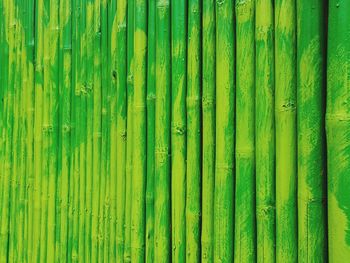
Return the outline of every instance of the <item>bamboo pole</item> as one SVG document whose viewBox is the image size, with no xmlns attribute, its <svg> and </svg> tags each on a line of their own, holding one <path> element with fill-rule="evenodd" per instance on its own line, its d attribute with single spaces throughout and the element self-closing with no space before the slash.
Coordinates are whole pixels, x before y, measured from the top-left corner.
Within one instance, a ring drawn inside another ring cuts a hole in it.
<svg viewBox="0 0 350 263">
<path fill-rule="evenodd" d="M 17 71 L 16 75 L 17 79 L 15 87 L 17 87 L 18 97 L 17 106 L 18 104 L 18 130 L 17 153 L 13 155 L 16 162 L 17 172 L 17 177 L 15 181 L 16 185 L 16 191 L 15 196 L 16 204 L 14 220 L 15 224 L 14 225 L 12 240 L 13 240 L 14 260 L 17 261 L 23 258 L 24 248 L 23 244 L 25 224 L 24 219 L 24 207 L 25 203 L 24 198 L 24 191 L 26 176 L 24 171 L 25 159 L 25 144 L 23 139 L 25 135 L 25 120 L 24 115 L 25 103 L 25 98 L 24 87 L 26 87 L 25 60 L 26 60 L 25 55 L 25 26 L 26 26 L 23 14 L 24 10 L 23 1 L 19 1 L 17 5 L 17 19 L 18 23 L 17 30 L 17 59 L 16 63 Z"/>
<path fill-rule="evenodd" d="M 171 257 L 171 239 L 170 235 L 171 227 L 171 217 L 170 190 L 171 186 L 170 173 L 170 160 L 169 156 L 170 150 L 170 122 L 171 114 L 170 110 L 171 104 L 170 96 L 171 92 L 170 59 L 171 54 L 170 43 L 171 32 L 170 23 L 170 2 L 167 0 L 156 0 L 156 35 L 155 39 L 156 45 L 156 94 L 155 127 L 155 192 L 155 214 L 154 229 L 155 249 L 154 256 L 155 262 L 169 262 Z"/>
<path fill-rule="evenodd" d="M 101 129 L 102 129 L 101 152 L 101 163 L 100 186 L 100 199 L 99 222 L 99 261 L 102 262 L 105 260 L 105 252 L 107 249 L 107 241 L 108 235 L 105 234 L 105 228 L 107 216 L 106 216 L 108 204 L 108 195 L 106 186 L 107 170 L 107 154 L 108 134 L 108 125 L 107 121 L 108 109 L 108 103 L 107 99 L 108 93 L 107 68 L 107 48 L 108 50 L 107 41 L 107 0 L 101 0 L 100 6 L 101 18 L 100 26 L 101 34 L 101 66 L 102 88 L 101 86 L 102 96 Z"/>
<path fill-rule="evenodd" d="M 1 87 L 2 103 L 1 107 L 2 111 L 1 116 L 1 125 L 2 129 L 1 138 L 2 144 L 1 151 L 0 180 L 1 185 L 0 196 L 0 218 L 1 222 L 0 229 L 0 251 L 3 252 L 4 251 L 3 244 L 4 246 L 5 231 L 6 231 L 4 223 L 6 222 L 5 219 L 7 211 L 7 207 L 6 202 L 8 188 L 6 188 L 7 184 L 7 176 L 6 178 L 8 164 L 6 163 L 7 159 L 7 149 L 9 146 L 8 133 L 10 130 L 8 129 L 7 114 L 9 107 L 9 78 L 9 20 L 8 4 L 7 1 L 1 1 L 1 11 L 0 15 L 1 23 L 0 27 L 1 29 L 1 63 L 0 67 L 1 81 L 0 83 Z M 2 261 L 6 260 L 5 255 L 0 254 L 0 258 Z"/>
<path fill-rule="evenodd" d="M 101 61 L 100 57 L 101 49 L 100 9 L 100 0 L 95 0 L 94 5 L 94 74 L 94 82 L 93 105 L 93 160 L 94 158 L 93 173 L 95 175 L 100 175 L 101 169 L 101 163 L 100 165 L 101 157 L 101 109 L 102 111 L 101 102 Z M 93 180 L 92 182 L 93 188 L 92 221 L 92 262 L 96 262 L 98 259 L 99 233 L 99 229 L 98 225 L 99 221 L 99 209 L 100 183 L 99 176 L 93 176 Z"/>
<path fill-rule="evenodd" d="M 203 148 L 202 157 L 202 226 L 201 239 L 202 253 L 201 258 L 202 262 L 213 262 L 214 228 L 213 212 L 214 208 L 214 190 L 215 168 L 215 83 L 216 79 L 215 68 L 215 60 L 216 56 L 215 49 L 215 34 L 216 30 L 215 25 L 215 0 L 203 0 L 202 35 L 202 55 L 203 59 L 202 74 L 202 122 L 203 120 L 202 129 L 202 150 Z"/>
<path fill-rule="evenodd" d="M 13 154 L 12 152 L 14 147 L 13 143 L 14 131 L 13 126 L 14 118 L 13 120 L 14 110 L 14 98 L 15 94 L 14 90 L 15 76 L 15 34 L 16 25 L 15 22 L 15 9 L 13 3 L 6 3 L 7 7 L 8 22 L 6 23 L 8 26 L 7 34 L 8 48 L 8 87 L 6 91 L 6 121 L 6 138 L 4 170 L 3 174 L 4 178 L 3 180 L 4 184 L 3 188 L 2 207 L 1 223 L 0 242 L 0 261 L 7 262 L 8 258 L 8 254 L 9 242 L 8 237 L 10 225 L 10 217 L 11 209 L 10 205 L 12 185 L 12 171 L 13 169 L 12 164 Z"/>
<path fill-rule="evenodd" d="M 155 56 L 156 50 L 155 39 L 156 27 L 155 29 L 156 9 L 155 0 L 148 0 L 148 26 L 147 63 L 147 169 L 146 192 L 146 242 L 145 247 L 146 245 L 145 259 L 146 263 L 154 262 L 154 186 L 155 164 L 155 84 Z"/>
<path fill-rule="evenodd" d="M 6 134 L 5 123 L 6 119 L 7 103 L 6 104 L 7 98 L 7 85 L 6 76 L 7 74 L 6 69 L 8 64 L 7 57 L 5 50 L 7 43 L 7 38 L 5 30 L 6 28 L 5 22 L 6 23 L 5 15 L 7 15 L 6 9 L 4 7 L 4 1 L 0 1 L 0 98 L 2 102 L 0 109 L 0 187 L 1 185 L 0 194 L 0 220 L 2 220 L 3 204 L 4 182 L 4 166 L 6 142 L 5 138 Z M 2 226 L 0 226 L 0 240 L 2 240 L 1 234 Z"/>
<path fill-rule="evenodd" d="M 110 257 L 111 246 L 110 248 L 111 232 L 110 225 L 112 220 L 111 216 L 112 202 L 111 190 L 110 188 L 111 184 L 110 163 L 110 148 L 111 142 L 110 131 L 111 109 L 110 105 L 111 91 L 111 76 L 112 78 L 111 69 L 111 59 L 110 36 L 111 29 L 110 22 L 110 5 L 109 0 L 106 0 L 106 8 L 105 12 L 106 20 L 105 22 L 106 26 L 106 42 L 105 46 L 106 50 L 106 65 L 105 69 L 106 79 L 106 93 L 105 91 L 106 99 L 106 132 L 107 130 L 106 139 L 106 148 L 105 153 L 106 157 L 106 184 L 105 188 L 106 193 L 105 198 L 105 216 L 104 235 L 105 239 L 104 260 L 109 262 L 110 260 L 109 255 Z"/>
<path fill-rule="evenodd" d="M 127 3 L 127 67 L 127 145 L 126 168 L 126 172 L 125 209 L 125 240 L 124 261 L 128 263 L 131 261 L 131 210 L 132 188 L 133 160 L 133 107 L 134 85 L 134 72 L 133 68 L 134 64 L 134 14 L 135 0 L 129 0 Z"/>
<path fill-rule="evenodd" d="M 80 198 L 79 194 L 80 190 L 80 179 L 82 178 L 80 169 L 80 138 L 82 129 L 80 124 L 81 114 L 81 95 L 82 97 L 80 86 L 80 56 L 81 50 L 80 46 L 81 40 L 80 23 L 79 19 L 80 13 L 80 0 L 74 0 L 72 3 L 72 54 L 72 121 L 73 125 L 72 140 L 71 146 L 72 146 L 72 187 L 72 222 L 71 253 L 67 255 L 71 262 L 77 262 L 79 255 L 79 230 L 81 222 L 80 223 L 79 212 Z"/>
<path fill-rule="evenodd" d="M 145 200 L 146 174 L 147 170 L 146 155 L 147 148 L 146 143 L 146 105 L 147 71 L 147 0 L 135 0 L 134 23 L 135 27 L 134 32 L 134 63 L 133 67 L 134 85 L 133 110 L 134 108 L 133 123 L 133 168 L 131 182 L 132 187 L 131 216 L 131 262 L 144 262 L 145 256 Z"/>
<path fill-rule="evenodd" d="M 76 123 L 79 130 L 76 147 L 79 152 L 79 160 L 77 164 L 77 168 L 79 171 L 79 181 L 78 206 L 76 211 L 79 218 L 78 236 L 77 259 L 79 261 L 86 261 L 85 256 L 85 249 L 86 237 L 85 233 L 86 225 L 86 218 L 85 214 L 86 204 L 86 136 L 86 118 L 87 104 L 86 97 L 87 99 L 86 80 L 86 5 L 85 1 L 79 0 L 78 3 L 79 7 L 77 16 L 77 22 L 80 40 L 77 44 L 79 52 L 77 55 L 78 67 L 77 74 L 78 76 L 77 87 L 79 94 L 78 101 L 79 99 L 79 118 Z"/>
<path fill-rule="evenodd" d="M 50 156 L 50 142 L 52 135 L 52 127 L 50 124 L 50 95 L 51 97 L 50 57 L 52 53 L 49 41 L 44 41 L 43 48 L 44 49 L 43 54 L 43 116 L 42 131 L 43 135 L 42 154 L 42 165 L 41 192 L 41 220 L 40 243 L 40 261 L 44 262 L 48 260 L 48 235 L 49 231 L 48 222 L 48 217 L 49 205 L 48 201 L 49 197 L 49 182 L 50 172 L 49 168 Z M 44 1 L 43 6 L 43 26 L 44 36 L 49 37 L 51 33 L 50 20 L 51 14 L 50 1 Z"/>
<path fill-rule="evenodd" d="M 276 257 L 277 261 L 286 262 L 293 262 L 297 261 L 297 226 L 296 173 L 297 158 L 296 151 L 296 46 L 296 10 L 295 1 L 276 0 L 275 3 L 275 51 L 276 87 L 275 104 L 276 136 Z"/>
<path fill-rule="evenodd" d="M 255 138 L 256 150 L 255 154 L 256 164 L 256 196 L 257 252 L 257 261 L 262 263 L 265 262 L 275 262 L 275 126 L 274 103 L 274 33 L 273 28 L 274 22 L 273 1 L 269 0 L 258 0 L 256 3 L 256 13 L 255 34 L 256 44 L 255 48 L 256 54 L 256 65 L 255 72 L 256 80 L 255 101 L 256 105 L 255 110 L 256 117 L 255 124 Z"/>
<path fill-rule="evenodd" d="M 17 224 L 15 223 L 19 221 L 18 214 L 18 198 L 20 174 L 20 150 L 21 144 L 20 137 L 21 127 L 20 122 L 21 114 L 20 116 L 21 100 L 21 84 L 20 82 L 22 77 L 21 66 L 21 28 L 22 26 L 20 20 L 19 6 L 14 4 L 14 18 L 13 23 L 14 36 L 13 49 L 14 53 L 13 62 L 13 99 L 14 97 L 12 112 L 13 124 L 11 162 L 10 194 L 9 205 L 9 230 L 8 243 L 7 260 L 11 262 L 18 259 L 18 252 L 16 249 L 16 244 L 18 244 L 18 237 L 16 234 Z"/>
<path fill-rule="evenodd" d="M 18 252 L 18 261 L 24 262 L 27 258 L 28 250 L 27 251 L 28 237 L 27 235 L 28 231 L 28 222 L 27 218 L 28 210 L 28 192 L 27 190 L 29 170 L 26 174 L 27 148 L 27 143 L 28 131 L 26 126 L 27 124 L 27 90 L 30 89 L 28 79 L 28 61 L 26 52 L 27 50 L 26 31 L 28 26 L 27 23 L 27 7 L 26 3 L 22 0 L 20 11 L 21 9 L 21 17 L 23 25 L 21 29 L 22 42 L 21 55 L 21 65 L 22 79 L 20 84 L 21 86 L 21 104 L 20 108 L 21 112 L 21 117 L 20 128 L 21 128 L 20 141 L 21 143 L 19 165 L 20 163 L 20 170 L 19 193 L 17 197 L 19 201 L 19 206 L 18 211 L 19 215 L 19 219 L 18 221 L 20 224 L 17 229 L 18 242 L 16 249 Z"/>
<path fill-rule="evenodd" d="M 85 240 L 85 259 L 88 263 L 92 261 L 92 248 L 93 242 L 92 231 L 93 227 L 92 223 L 93 219 L 92 211 L 93 195 L 93 183 L 94 179 L 93 150 L 94 139 L 93 126 L 93 116 L 94 110 L 93 105 L 94 101 L 94 96 L 93 92 L 94 88 L 94 4 L 93 0 L 86 1 L 86 48 L 86 97 L 87 95 L 86 102 L 86 149 L 86 211 L 87 215 L 86 222 L 86 233 L 89 233 L 87 238 Z"/>
<path fill-rule="evenodd" d="M 27 44 L 26 40 L 27 20 L 27 6 L 25 2 L 21 0 L 19 8 L 19 14 L 21 23 L 20 32 L 21 41 L 20 60 L 20 69 L 22 77 L 20 80 L 20 95 L 21 99 L 20 110 L 20 146 L 18 162 L 19 164 L 19 179 L 18 183 L 19 189 L 17 193 L 18 205 L 19 205 L 17 209 L 18 217 L 17 221 L 19 224 L 16 230 L 18 241 L 15 247 L 17 254 L 17 260 L 23 262 L 27 257 L 27 230 L 28 224 L 26 215 L 28 202 L 26 199 L 28 195 L 27 192 L 27 185 L 28 175 L 26 172 L 26 142 L 27 135 L 26 122 L 27 108 L 26 110 L 27 98 L 27 91 L 24 87 L 28 88 L 27 61 L 26 52 Z"/>
<path fill-rule="evenodd" d="M 110 106 L 109 104 L 110 112 L 110 139 L 109 162 L 109 170 L 110 182 L 109 186 L 110 196 L 110 235 L 109 250 L 110 248 L 109 257 L 109 261 L 116 262 L 116 256 L 116 209 L 119 208 L 116 203 L 117 197 L 117 187 L 116 183 L 117 179 L 117 143 L 118 139 L 117 118 L 118 114 L 117 107 L 117 69 L 116 65 L 117 61 L 117 18 L 116 14 L 117 0 L 109 0 L 108 5 L 108 27 L 109 63 L 110 68 L 108 73 L 109 75 L 109 88 Z"/>
<path fill-rule="evenodd" d="M 349 173 L 350 165 L 349 152 L 350 146 L 348 138 L 350 129 L 349 122 L 349 107 L 347 103 L 349 96 L 349 56 L 350 46 L 348 41 L 350 33 L 350 27 L 349 18 L 350 6 L 349 2 L 341 2 L 331 0 L 329 4 L 328 29 L 328 49 L 327 72 L 327 112 L 326 120 L 328 168 L 328 216 L 329 262 L 337 262 L 346 261 L 350 256 L 350 246 L 348 229 L 349 223 L 349 212 L 347 208 L 349 205 Z"/>
<path fill-rule="evenodd" d="M 322 30 L 325 26 L 325 9 L 324 2 L 316 1 L 305 1 L 299 0 L 297 3 L 297 26 L 298 79 L 297 92 L 298 110 L 297 114 L 298 142 L 298 260 L 307 262 L 311 262 L 317 257 L 321 263 L 327 260 L 326 212 L 325 202 L 325 173 L 326 169 L 325 148 L 325 125 L 324 121 L 325 107 L 325 85 L 325 31 Z"/>
<path fill-rule="evenodd" d="M 67 258 L 68 220 L 69 204 L 70 177 L 71 133 L 72 126 L 71 119 L 71 96 L 72 82 L 71 78 L 72 74 L 72 34 L 71 36 L 72 30 L 71 26 L 72 24 L 70 8 L 70 1 L 60 1 L 60 26 L 61 30 L 59 56 L 60 56 L 59 61 L 60 68 L 59 72 L 61 81 L 59 82 L 60 108 L 59 106 L 60 115 L 59 119 L 60 123 L 60 143 L 59 166 L 61 170 L 60 177 L 60 204 L 59 233 L 59 247 L 55 257 L 62 260 Z"/>
<path fill-rule="evenodd" d="M 234 105 L 235 92 L 234 81 L 234 20 L 234 6 L 232 1 L 216 1 L 216 101 L 221 102 L 216 104 L 216 151 L 214 201 L 214 261 L 233 262 L 234 213 L 234 175 L 233 171 L 234 167 Z"/>
<path fill-rule="evenodd" d="M 15 224 L 12 234 L 14 255 L 13 259 L 17 261 L 23 257 L 24 248 L 23 245 L 25 223 L 24 220 L 24 187 L 26 176 L 24 172 L 25 159 L 25 146 L 23 138 L 25 138 L 24 105 L 25 98 L 23 88 L 26 83 L 25 65 L 24 61 L 25 59 L 24 55 L 25 45 L 24 31 L 26 26 L 23 14 L 25 9 L 21 0 L 18 4 L 17 19 L 18 23 L 17 34 L 18 38 L 17 43 L 18 47 L 17 52 L 17 60 L 16 62 L 17 72 L 16 76 L 18 76 L 17 85 L 18 99 L 17 103 L 18 107 L 18 130 L 17 153 L 15 160 L 16 161 L 15 165 L 17 168 L 16 191 L 15 196 L 16 204 L 14 221 L 20 224 Z"/>
<path fill-rule="evenodd" d="M 187 1 L 172 1 L 171 16 L 171 51 L 172 59 L 171 63 L 172 71 L 172 97 L 171 134 L 171 161 L 172 165 L 171 172 L 171 180 L 172 234 L 172 245 L 174 249 L 172 251 L 172 258 L 173 262 L 182 262 L 186 261 L 186 106 L 187 54 Z"/>
<path fill-rule="evenodd" d="M 187 92 L 186 96 L 187 116 L 187 146 L 186 195 L 186 261 L 191 262 L 199 262 L 200 258 L 200 235 L 201 191 L 201 139 L 201 67 L 200 63 L 201 59 L 201 31 L 200 27 L 201 23 L 201 4 L 199 0 L 190 0 L 188 4 L 188 38 L 187 61 L 188 65 L 187 78 Z"/>
<path fill-rule="evenodd" d="M 32 0 L 26 3 L 26 17 L 27 23 L 25 32 L 26 42 L 26 56 L 28 61 L 26 66 L 27 72 L 26 106 L 25 104 L 26 114 L 26 127 L 27 131 L 26 138 L 26 163 L 27 181 L 26 186 L 27 204 L 25 213 L 27 224 L 27 228 L 25 241 L 26 245 L 26 258 L 22 261 L 30 262 L 32 256 L 31 243 L 31 239 L 33 235 L 33 223 L 34 201 L 34 193 L 33 189 L 34 179 L 34 131 L 34 88 L 35 82 L 34 75 L 35 71 L 34 66 L 34 52 L 35 46 L 34 37 L 34 25 L 35 19 L 34 14 L 35 2 Z"/>
<path fill-rule="evenodd" d="M 32 256 L 31 258 L 32 262 L 38 262 L 40 259 L 40 232 L 41 220 L 40 216 L 41 212 L 41 186 L 42 170 L 41 166 L 42 162 L 42 152 L 41 152 L 43 141 L 42 137 L 43 113 L 43 50 L 44 46 L 43 15 L 43 1 L 35 1 L 35 8 L 36 9 L 35 16 L 35 63 L 35 95 L 34 124 L 34 168 L 33 199 L 33 232 L 31 248 Z"/>
<path fill-rule="evenodd" d="M 126 54 L 127 36 L 126 26 L 127 24 L 127 1 L 123 0 L 119 0 L 117 3 L 117 53 L 116 57 L 117 61 L 116 64 L 117 92 L 117 143 L 117 198 L 116 227 L 117 235 L 116 239 L 117 243 L 117 248 L 116 257 L 117 261 L 122 263 L 124 258 L 125 222 L 125 197 L 126 165 L 125 166 L 126 156 L 126 135 L 127 123 L 126 119 L 127 113 L 127 85 L 126 81 L 127 71 L 127 58 Z"/>
<path fill-rule="evenodd" d="M 50 40 L 50 80 L 49 121 L 50 136 L 49 147 L 50 157 L 49 157 L 48 202 L 48 215 L 47 219 L 48 223 L 48 242 L 47 259 L 49 262 L 53 262 L 55 258 L 55 246 L 56 242 L 55 238 L 56 226 L 56 184 L 57 164 L 58 160 L 57 156 L 58 138 L 58 103 L 59 67 L 58 55 L 59 35 L 59 14 L 58 9 L 59 5 L 58 0 L 50 0 L 50 32 L 49 36 Z"/>
<path fill-rule="evenodd" d="M 254 99 L 255 91 L 255 57 L 254 42 L 255 38 L 254 23 L 255 5 L 254 1 L 250 0 L 246 1 L 240 0 L 236 2 L 236 101 L 236 147 L 235 151 L 236 171 L 235 214 L 235 251 L 234 260 L 240 262 L 253 262 L 256 258 L 256 239 L 255 196 L 255 131 L 254 127 L 255 121 L 255 103 Z"/>
<path fill-rule="evenodd" d="M 64 39 L 63 35 L 64 27 L 64 21 L 61 20 L 64 16 L 65 9 L 65 5 L 64 1 L 60 1 L 58 4 L 59 11 L 58 9 L 59 21 L 58 20 L 59 27 L 58 32 L 59 36 L 58 45 L 58 77 L 59 81 L 58 86 L 58 128 L 57 140 L 58 138 L 57 147 L 57 158 L 56 199 L 56 204 L 55 202 L 56 210 L 55 235 L 55 256 L 54 261 L 56 262 L 60 260 L 61 254 L 61 247 L 62 235 L 64 235 L 61 231 L 62 227 L 61 222 L 65 219 L 61 216 L 64 214 L 64 203 L 63 197 L 64 195 L 62 181 L 63 183 L 63 158 L 62 154 L 63 150 L 63 145 L 62 141 L 63 137 L 63 132 L 62 127 L 64 126 L 63 115 L 62 113 L 63 111 L 62 107 L 63 101 L 62 97 L 64 84 L 63 69 L 64 68 L 63 63 L 64 59 L 63 44 Z"/>
<path fill-rule="evenodd" d="M 87 153 L 88 155 L 87 146 L 88 141 L 87 132 L 87 121 L 88 117 L 87 113 L 88 95 L 89 92 L 87 82 L 87 31 L 88 29 L 86 25 L 87 8 L 86 1 L 80 0 L 80 5 L 79 28 L 81 32 L 80 52 L 80 80 L 79 87 L 81 95 L 80 98 L 81 102 L 80 113 L 80 120 L 79 125 L 81 130 L 80 133 L 79 143 L 80 159 L 80 184 L 79 197 L 80 201 L 79 208 L 79 256 L 78 254 L 79 261 L 88 261 L 87 257 L 89 240 L 87 233 L 89 227 L 88 222 L 89 222 L 88 203 L 89 197 L 91 197 L 91 192 L 88 192 L 88 188 L 87 165 Z"/>
</svg>

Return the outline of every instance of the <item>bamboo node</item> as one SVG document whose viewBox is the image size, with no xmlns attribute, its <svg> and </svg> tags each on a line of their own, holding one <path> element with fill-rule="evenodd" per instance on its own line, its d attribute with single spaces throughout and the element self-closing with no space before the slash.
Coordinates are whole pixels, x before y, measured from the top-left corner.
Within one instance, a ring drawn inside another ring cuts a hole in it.
<svg viewBox="0 0 350 263">
<path fill-rule="evenodd" d="M 326 121 L 338 121 L 342 122 L 343 121 L 345 122 L 350 121 L 350 114 L 335 114 L 327 113 L 326 116 Z"/>
<path fill-rule="evenodd" d="M 200 106 L 200 97 L 198 96 L 191 96 L 193 97 L 188 97 L 186 98 L 187 106 L 187 107 L 191 107 Z"/>
<path fill-rule="evenodd" d="M 16 29 L 17 25 L 17 21 L 15 21 L 9 25 L 9 29 Z"/>
<path fill-rule="evenodd" d="M 169 0 L 158 0 L 157 3 L 157 8 L 167 8 L 171 5 L 170 4 Z"/>
<path fill-rule="evenodd" d="M 117 78 L 117 71 L 116 70 L 112 70 L 112 76 L 114 80 L 114 82 Z"/>
<path fill-rule="evenodd" d="M 199 8 L 196 6 L 194 6 L 191 10 L 192 13 L 195 14 L 200 13 Z"/>
<path fill-rule="evenodd" d="M 145 112 L 146 108 L 147 107 L 143 104 L 136 105 L 135 103 L 134 107 L 134 111 L 135 113 L 140 112 Z"/>
<path fill-rule="evenodd" d="M 53 126 L 48 124 L 47 125 L 43 125 L 42 129 L 43 133 L 52 133 L 53 131 Z"/>
<path fill-rule="evenodd" d="M 288 101 L 290 102 L 283 103 L 281 107 L 276 111 L 278 112 L 293 111 L 297 110 L 296 109 L 296 106 L 294 102 L 292 101 Z"/>
<path fill-rule="evenodd" d="M 273 27 L 271 26 L 259 26 L 258 28 L 257 26 L 256 33 L 256 38 L 259 40 L 266 39 L 269 34 L 272 33 L 273 29 Z"/>
<path fill-rule="evenodd" d="M 34 64 L 35 71 L 40 72 L 42 72 L 43 68 L 43 65 L 39 62 L 35 61 Z"/>
<path fill-rule="evenodd" d="M 273 212 L 275 210 L 275 206 L 271 205 L 259 205 L 258 207 L 258 204 L 256 209 L 257 211 L 257 216 L 264 217 L 265 217 L 269 214 Z"/>
<path fill-rule="evenodd" d="M 147 95 L 146 101 L 147 100 L 149 102 L 155 101 L 156 97 L 155 94 L 151 94 Z"/>
<path fill-rule="evenodd" d="M 82 95 L 87 95 L 88 94 L 87 90 L 87 86 L 86 83 L 82 83 L 81 85 L 80 92 Z"/>
<path fill-rule="evenodd" d="M 63 124 L 65 125 L 62 125 L 62 129 L 63 133 L 67 133 L 71 131 L 71 127 L 67 124 Z"/>
<path fill-rule="evenodd" d="M 215 167 L 216 170 L 219 171 L 230 171 L 230 172 L 234 169 L 234 165 L 224 164 L 217 163 Z"/>
<path fill-rule="evenodd" d="M 182 124 L 176 123 L 174 123 L 172 127 L 172 130 L 173 134 L 180 135 L 184 135 L 186 132 L 186 126 Z"/>
<path fill-rule="evenodd" d="M 72 46 L 70 45 L 64 45 L 63 47 L 63 51 L 71 51 L 72 50 Z"/>
<path fill-rule="evenodd" d="M 223 4 L 224 4 L 225 0 L 217 0 L 216 3 L 220 8 Z"/>
<path fill-rule="evenodd" d="M 126 142 L 127 136 L 127 132 L 126 131 L 122 131 L 121 133 L 120 131 L 120 136 L 124 142 L 125 140 Z"/>
<path fill-rule="evenodd" d="M 156 159 L 160 162 L 158 163 L 165 163 L 169 156 L 169 148 L 167 147 L 157 147 L 155 150 L 155 155 Z"/>
<path fill-rule="evenodd" d="M 127 77 L 127 84 L 132 85 L 133 83 L 133 75 L 131 74 L 130 73 Z"/>
<path fill-rule="evenodd" d="M 215 104 L 215 100 L 213 98 L 209 97 L 202 97 L 202 107 L 205 108 L 212 108 Z"/>
<path fill-rule="evenodd" d="M 236 148 L 236 156 L 243 157 L 251 157 L 253 156 L 254 158 L 254 152 L 255 154 L 254 148 Z"/>
<path fill-rule="evenodd" d="M 91 94 L 93 90 L 93 84 L 92 83 L 88 83 L 86 86 L 86 90 L 88 94 Z"/>
<path fill-rule="evenodd" d="M 125 22 L 121 23 L 118 23 L 117 28 L 119 33 L 121 30 L 125 30 L 126 28 L 127 27 Z"/>
</svg>

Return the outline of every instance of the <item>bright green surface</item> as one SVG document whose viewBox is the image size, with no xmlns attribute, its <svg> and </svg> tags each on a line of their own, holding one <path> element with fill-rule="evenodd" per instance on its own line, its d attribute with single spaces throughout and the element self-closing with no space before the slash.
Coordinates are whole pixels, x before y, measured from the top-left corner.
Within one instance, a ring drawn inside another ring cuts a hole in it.
<svg viewBox="0 0 350 263">
<path fill-rule="evenodd" d="M 256 180 L 256 205 L 257 261 L 262 263 L 267 262 L 275 263 L 275 129 L 274 98 L 275 94 L 274 63 L 274 26 L 273 0 L 257 0 L 256 5 L 255 35 L 256 41 L 256 63 L 255 74 L 256 78 L 255 97 L 255 120 Z"/>
<path fill-rule="evenodd" d="M 327 242 L 326 229 L 325 182 L 326 169 L 325 148 L 325 102 L 324 98 L 325 94 L 325 33 L 323 30 L 325 26 L 325 21 L 323 20 L 325 13 L 325 7 L 322 1 L 303 1 L 299 0 L 297 3 L 298 25 L 297 29 L 298 33 L 298 66 L 298 88 L 297 92 L 298 110 L 298 237 L 299 257 L 304 259 L 308 262 L 312 262 L 314 258 L 318 257 L 320 262 L 326 262 Z"/>
<path fill-rule="evenodd" d="M 277 262 L 296 262 L 298 254 L 297 242 L 297 162 L 296 109 L 297 105 L 296 98 L 296 24 L 295 0 L 275 0 L 275 104 L 276 158 L 276 258 Z"/>
<path fill-rule="evenodd" d="M 328 185 L 328 228 L 329 262 L 337 262 L 347 260 L 350 256 L 350 238 L 349 231 L 350 217 L 349 210 L 350 200 L 348 191 L 350 182 L 349 178 L 350 160 L 349 155 L 350 148 L 349 137 L 350 127 L 349 117 L 350 109 L 347 102 L 349 99 L 349 60 L 350 42 L 349 44 L 350 28 L 349 18 L 350 4 L 346 1 L 329 1 L 329 24 L 328 41 L 327 64 L 327 107 L 326 120 L 327 142 Z"/>
<path fill-rule="evenodd" d="M 286 0 L 41 0 L 0 0 L 0 262 L 325 262 L 346 262 L 350 256 L 349 218 L 350 196 L 349 118 L 350 4 L 345 1 L 325 1 Z"/>
</svg>

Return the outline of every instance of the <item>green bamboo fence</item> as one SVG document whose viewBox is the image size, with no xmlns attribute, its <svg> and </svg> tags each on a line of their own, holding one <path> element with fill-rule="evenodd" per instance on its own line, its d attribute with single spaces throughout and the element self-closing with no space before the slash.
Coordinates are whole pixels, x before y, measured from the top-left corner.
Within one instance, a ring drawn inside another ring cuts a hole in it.
<svg viewBox="0 0 350 263">
<path fill-rule="evenodd" d="M 350 2 L 342 0 L 10 0 L 0 0 L 0 262 L 232 262 L 350 262 L 350 71 Z"/>
</svg>

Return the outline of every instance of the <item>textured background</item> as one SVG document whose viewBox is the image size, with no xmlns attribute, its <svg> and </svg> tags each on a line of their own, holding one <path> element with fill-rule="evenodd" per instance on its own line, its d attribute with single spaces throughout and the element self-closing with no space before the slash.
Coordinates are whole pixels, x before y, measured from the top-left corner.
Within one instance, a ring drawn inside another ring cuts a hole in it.
<svg viewBox="0 0 350 263">
<path fill-rule="evenodd" d="M 350 0 L 68 0 L 0 0 L 0 262 L 266 262 L 348 262 L 350 257 Z"/>
</svg>

